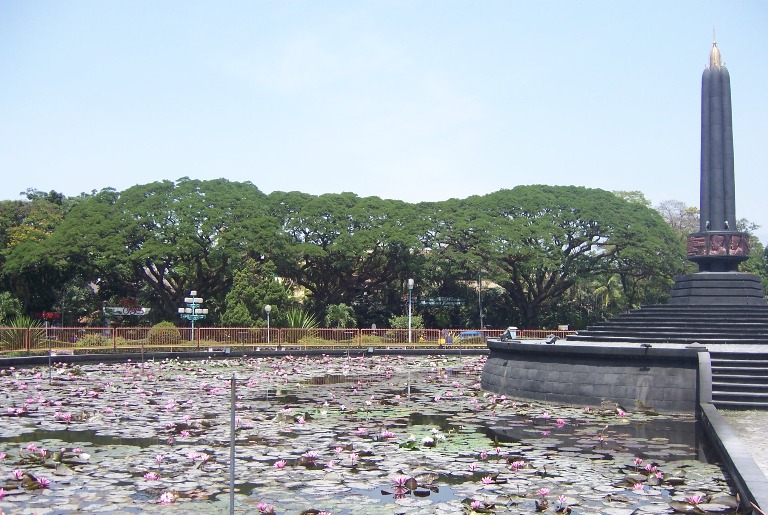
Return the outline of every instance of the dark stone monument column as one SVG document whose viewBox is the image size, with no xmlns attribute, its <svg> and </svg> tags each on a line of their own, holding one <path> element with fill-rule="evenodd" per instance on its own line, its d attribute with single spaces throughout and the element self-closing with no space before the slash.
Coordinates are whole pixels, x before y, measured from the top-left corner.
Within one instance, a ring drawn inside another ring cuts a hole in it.
<svg viewBox="0 0 768 515">
<path fill-rule="evenodd" d="M 687 249 L 688 259 L 698 264 L 700 273 L 677 277 L 671 293 L 670 304 L 765 304 L 764 293 L 759 277 L 738 272 L 739 263 L 749 258 L 749 234 L 736 231 L 734 162 L 730 78 L 727 68 L 723 66 L 719 49 L 714 41 L 710 55 L 709 66 L 702 74 L 701 122 L 700 231 L 688 236 Z"/>
</svg>

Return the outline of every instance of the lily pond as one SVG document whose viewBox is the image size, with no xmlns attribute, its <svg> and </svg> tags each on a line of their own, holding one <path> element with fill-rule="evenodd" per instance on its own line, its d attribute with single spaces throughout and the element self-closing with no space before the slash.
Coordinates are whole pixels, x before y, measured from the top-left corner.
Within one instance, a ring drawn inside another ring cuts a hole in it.
<svg viewBox="0 0 768 515">
<path fill-rule="evenodd" d="M 705 463 L 706 450 L 692 414 L 661 415 L 613 405 L 576 407 L 515 400 L 480 390 L 484 356 L 374 356 L 268 357 L 194 361 L 172 360 L 109 364 L 89 363 L 0 370 L 5 405 L 0 411 L 0 507 L 6 514 L 125 513 L 226 513 L 230 511 L 230 445 L 234 434 L 234 512 L 299 514 L 566 513 L 627 515 L 645 513 L 736 513 L 737 505 L 727 478 L 719 465 Z"/>
</svg>

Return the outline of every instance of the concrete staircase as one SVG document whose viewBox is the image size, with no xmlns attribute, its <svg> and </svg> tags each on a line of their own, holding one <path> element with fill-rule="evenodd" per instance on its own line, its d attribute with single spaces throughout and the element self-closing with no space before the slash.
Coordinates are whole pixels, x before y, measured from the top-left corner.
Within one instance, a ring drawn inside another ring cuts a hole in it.
<svg viewBox="0 0 768 515">
<path fill-rule="evenodd" d="M 746 410 L 768 410 L 768 347 L 765 353 L 741 352 L 737 348 L 732 352 L 710 352 L 712 375 L 712 394 L 713 404 L 719 409 Z"/>
<path fill-rule="evenodd" d="M 633 310 L 568 336 L 568 341 L 655 343 L 672 343 L 689 344 L 695 342 L 705 344 L 764 344 L 768 353 L 768 305 L 719 305 L 715 306 L 695 305 L 652 305 Z"/>
</svg>

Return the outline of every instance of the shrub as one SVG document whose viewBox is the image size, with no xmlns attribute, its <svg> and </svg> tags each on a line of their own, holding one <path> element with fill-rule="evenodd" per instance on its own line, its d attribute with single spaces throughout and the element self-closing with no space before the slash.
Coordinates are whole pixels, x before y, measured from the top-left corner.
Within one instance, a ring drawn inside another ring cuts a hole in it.
<svg viewBox="0 0 768 515">
<path fill-rule="evenodd" d="M 154 325 L 150 330 L 148 336 L 148 341 L 149 345 L 162 345 L 177 344 L 181 342 L 181 335 L 179 330 L 170 322 L 161 322 Z"/>
<path fill-rule="evenodd" d="M 284 332 L 285 343 L 296 343 L 300 340 L 306 338 L 313 338 L 317 336 L 317 332 L 312 329 L 317 328 L 318 323 L 314 315 L 303 310 L 297 309 L 290 309 L 286 316 L 289 329 L 297 329 Z"/>
<path fill-rule="evenodd" d="M 111 341 L 110 339 L 99 334 L 90 333 L 92 334 L 87 334 L 78 340 L 75 344 L 77 347 L 90 348 L 96 348 L 108 346 L 110 345 Z"/>
<path fill-rule="evenodd" d="M 394 329 L 408 329 L 408 315 L 402 315 L 400 316 L 393 316 L 389 318 L 390 327 Z M 424 321 L 421 315 L 411 315 L 411 329 L 425 328 Z"/>
<path fill-rule="evenodd" d="M 45 339 L 45 329 L 41 326 L 40 322 L 26 315 L 18 315 L 8 325 L 9 329 L 3 329 L 1 338 L 3 350 L 21 350 L 25 349 L 26 343 L 26 333 L 29 332 L 30 344 L 30 348 L 38 347 Z"/>
<path fill-rule="evenodd" d="M 122 329 L 119 334 L 123 339 L 130 340 L 139 340 L 143 337 L 142 332 L 138 329 Z"/>
</svg>

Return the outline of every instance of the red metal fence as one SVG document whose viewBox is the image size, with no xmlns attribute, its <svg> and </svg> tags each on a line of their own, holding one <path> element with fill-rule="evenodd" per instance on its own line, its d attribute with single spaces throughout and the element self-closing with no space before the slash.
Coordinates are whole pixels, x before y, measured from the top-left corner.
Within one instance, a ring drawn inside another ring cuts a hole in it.
<svg viewBox="0 0 768 515">
<path fill-rule="evenodd" d="M 327 328 L 297 329 L 275 328 L 222 328 L 210 327 L 196 328 L 193 333 L 191 328 L 160 327 L 76 328 L 16 328 L 0 327 L 0 354 L 41 354 L 51 352 L 82 352 L 214 350 L 228 348 L 234 350 L 300 349 L 407 348 L 481 348 L 486 346 L 486 339 L 500 336 L 503 330 L 377 329 Z M 544 339 L 553 334 L 562 338 L 574 332 L 559 330 L 517 330 L 517 339 Z"/>
</svg>

